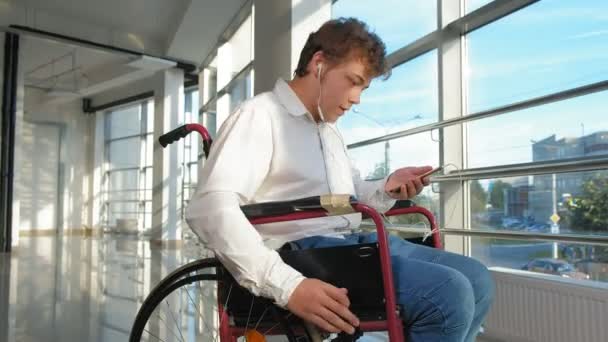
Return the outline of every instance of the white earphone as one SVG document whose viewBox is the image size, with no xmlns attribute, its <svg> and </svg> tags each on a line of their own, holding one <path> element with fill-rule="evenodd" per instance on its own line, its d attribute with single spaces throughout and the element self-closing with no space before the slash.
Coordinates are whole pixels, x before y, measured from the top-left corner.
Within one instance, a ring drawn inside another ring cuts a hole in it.
<svg viewBox="0 0 608 342">
<path fill-rule="evenodd" d="M 318 63 L 317 66 L 318 71 L 317 74 L 319 82 L 319 94 L 317 102 L 317 107 L 321 121 L 324 122 L 325 122 L 325 118 L 320 105 L 322 88 L 321 77 L 321 73 L 323 64 L 322 63 Z"/>
</svg>

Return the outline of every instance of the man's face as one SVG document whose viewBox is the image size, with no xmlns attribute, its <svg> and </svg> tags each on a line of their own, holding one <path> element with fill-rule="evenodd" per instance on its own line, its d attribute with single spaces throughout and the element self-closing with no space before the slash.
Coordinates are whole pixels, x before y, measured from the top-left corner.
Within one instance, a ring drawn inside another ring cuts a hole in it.
<svg viewBox="0 0 608 342">
<path fill-rule="evenodd" d="M 321 99 L 320 104 L 326 121 L 332 123 L 337 121 L 344 113 L 350 109 L 352 105 L 359 103 L 361 94 L 369 85 L 371 81 L 367 75 L 364 64 L 358 60 L 352 60 L 350 61 L 334 65 L 326 70 L 322 71 Z"/>
</svg>

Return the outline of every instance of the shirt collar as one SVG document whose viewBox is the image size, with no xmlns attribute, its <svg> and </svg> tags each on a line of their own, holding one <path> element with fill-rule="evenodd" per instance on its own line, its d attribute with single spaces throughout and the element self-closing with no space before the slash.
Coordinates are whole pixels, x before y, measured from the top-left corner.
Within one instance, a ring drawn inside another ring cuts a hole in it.
<svg viewBox="0 0 608 342">
<path fill-rule="evenodd" d="M 280 78 L 276 82 L 273 92 L 277 97 L 279 101 L 287 110 L 291 115 L 296 116 L 301 116 L 309 113 L 308 111 L 296 94 L 287 83 L 287 82 Z"/>
</svg>

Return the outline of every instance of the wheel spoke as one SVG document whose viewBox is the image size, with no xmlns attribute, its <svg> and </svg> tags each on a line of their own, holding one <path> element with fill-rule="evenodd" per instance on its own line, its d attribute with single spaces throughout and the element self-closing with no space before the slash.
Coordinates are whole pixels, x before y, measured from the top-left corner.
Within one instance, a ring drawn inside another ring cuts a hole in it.
<svg viewBox="0 0 608 342">
<path fill-rule="evenodd" d="M 181 337 L 181 341 L 184 342 L 185 342 L 185 340 L 182 334 L 181 329 L 174 314 L 173 313 L 169 304 L 167 300 L 165 298 L 165 302 L 168 308 L 169 308 L 169 312 L 178 330 L 179 334 Z"/>
</svg>

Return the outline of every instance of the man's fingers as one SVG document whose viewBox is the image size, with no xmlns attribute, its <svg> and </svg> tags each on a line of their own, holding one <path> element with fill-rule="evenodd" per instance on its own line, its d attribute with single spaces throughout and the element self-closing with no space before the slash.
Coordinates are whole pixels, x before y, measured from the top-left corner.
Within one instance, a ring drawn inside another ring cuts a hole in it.
<svg viewBox="0 0 608 342">
<path fill-rule="evenodd" d="M 328 324 L 339 329 L 340 331 L 344 331 L 350 334 L 354 334 L 354 330 L 353 326 L 347 323 L 340 317 L 334 312 L 327 308 L 323 308 L 318 312 L 319 316 L 325 320 Z"/>
<path fill-rule="evenodd" d="M 413 181 L 416 190 L 416 194 L 418 194 L 423 190 L 424 186 L 421 180 L 417 178 L 413 179 Z"/>
<path fill-rule="evenodd" d="M 408 199 L 409 197 L 407 192 L 407 188 L 406 184 L 401 184 L 400 190 L 400 194 L 399 194 L 401 199 Z"/>
<path fill-rule="evenodd" d="M 323 318 L 317 315 L 313 314 L 307 319 L 311 322 L 317 326 L 325 331 L 333 333 L 338 333 L 341 331 L 339 328 L 332 325 Z"/>
<path fill-rule="evenodd" d="M 328 285 L 326 289 L 328 291 L 326 291 L 329 297 L 341 304 L 347 307 L 351 306 L 350 305 L 350 301 L 347 295 L 347 290 L 343 288 L 338 288 L 330 284 L 326 284 Z"/>
<path fill-rule="evenodd" d="M 328 301 L 326 304 L 327 308 L 337 315 L 342 319 L 349 323 L 350 326 L 358 326 L 360 322 L 356 316 L 345 306 L 337 302 L 333 301 Z"/>
<path fill-rule="evenodd" d="M 327 289 L 327 293 L 330 298 L 325 304 L 330 310 L 337 314 L 343 319 L 347 320 L 352 326 L 359 326 L 359 320 L 348 308 L 350 305 L 350 301 L 347 295 L 348 291 L 344 288 L 337 288 L 330 284 L 328 284 Z"/>
<path fill-rule="evenodd" d="M 416 188 L 412 181 L 410 181 L 406 183 L 407 185 L 407 191 L 408 199 L 416 196 L 417 192 Z"/>
</svg>

